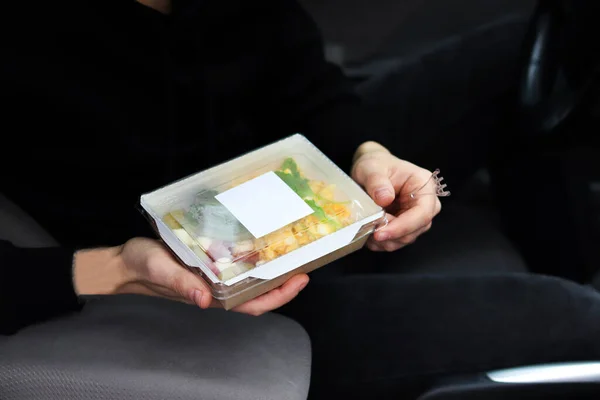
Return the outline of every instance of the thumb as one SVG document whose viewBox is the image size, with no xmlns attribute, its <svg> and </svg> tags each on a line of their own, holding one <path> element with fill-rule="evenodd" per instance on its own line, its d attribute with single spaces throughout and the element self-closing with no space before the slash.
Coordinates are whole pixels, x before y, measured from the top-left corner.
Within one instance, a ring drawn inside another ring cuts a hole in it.
<svg viewBox="0 0 600 400">
<path fill-rule="evenodd" d="M 212 301 L 212 296 L 210 290 L 196 275 L 191 272 L 186 270 L 182 270 L 175 274 L 172 278 L 170 287 L 183 301 L 195 304 L 201 308 L 208 308 Z"/>
<path fill-rule="evenodd" d="M 197 305 L 202 308 L 208 308 L 212 300 L 210 288 L 204 283 L 200 277 L 183 266 L 165 249 L 161 247 L 158 251 L 148 255 L 145 268 L 141 268 L 141 281 L 145 282 L 146 287 L 152 294 Z"/>
<path fill-rule="evenodd" d="M 385 164 L 379 160 L 370 158 L 372 159 L 358 160 L 353 174 L 356 182 L 363 186 L 372 199 L 381 207 L 387 207 L 395 200 L 395 191 L 389 176 L 389 171 Z"/>
</svg>

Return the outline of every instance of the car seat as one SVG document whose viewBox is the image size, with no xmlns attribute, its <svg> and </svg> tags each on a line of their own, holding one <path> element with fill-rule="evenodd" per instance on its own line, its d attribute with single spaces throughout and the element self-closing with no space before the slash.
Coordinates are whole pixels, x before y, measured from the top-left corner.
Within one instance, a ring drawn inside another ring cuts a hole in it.
<svg viewBox="0 0 600 400">
<path fill-rule="evenodd" d="M 11 336 L 0 336 L 0 398 L 4 400 L 42 399 L 46 400 L 107 399 L 138 399 L 243 400 L 253 398 L 280 400 L 305 400 L 308 394 L 311 364 L 310 342 L 306 333 L 297 323 L 280 315 L 268 314 L 258 318 L 219 310 L 199 310 L 195 307 L 155 298 L 140 296 L 108 296 L 90 298 L 81 312 L 31 326 Z M 0 240 L 9 240 L 22 247 L 40 247 L 55 246 L 56 242 L 38 224 L 0 194 Z M 3 268 L 18 268 L 18 265 L 2 265 Z"/>
</svg>

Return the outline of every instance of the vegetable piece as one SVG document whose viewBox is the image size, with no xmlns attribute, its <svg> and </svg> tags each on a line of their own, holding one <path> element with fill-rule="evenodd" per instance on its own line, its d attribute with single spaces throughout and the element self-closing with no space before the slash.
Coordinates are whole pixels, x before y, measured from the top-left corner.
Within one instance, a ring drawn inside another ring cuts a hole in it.
<svg viewBox="0 0 600 400">
<path fill-rule="evenodd" d="M 211 246 L 207 249 L 207 253 L 211 256 L 211 258 L 215 260 L 224 259 L 229 259 L 230 263 L 233 257 L 228 247 L 224 242 L 218 241 L 212 241 Z"/>
<path fill-rule="evenodd" d="M 206 251 L 210 248 L 213 242 L 210 238 L 202 236 L 199 236 L 197 239 L 198 244 Z"/>
<path fill-rule="evenodd" d="M 334 195 L 336 187 L 336 185 L 335 184 L 331 184 L 326 186 L 317 192 L 318 199 L 322 201 L 323 202 L 334 202 Z"/>
<path fill-rule="evenodd" d="M 315 193 L 310 187 L 308 179 L 304 178 L 301 174 L 295 161 L 291 158 L 287 158 L 283 163 L 279 171 L 274 172 L 295 192 L 303 199 L 309 198 L 311 199 L 315 197 Z"/>
<path fill-rule="evenodd" d="M 193 239 L 184 229 L 180 228 L 176 229 L 172 229 L 173 232 L 186 246 L 191 247 L 196 245 L 195 241 Z"/>
<path fill-rule="evenodd" d="M 226 257 L 219 259 L 214 263 L 220 272 L 222 272 L 226 270 L 232 266 L 233 265 L 230 258 L 224 258 Z"/>
<path fill-rule="evenodd" d="M 173 230 L 182 228 L 181 224 L 176 220 L 172 213 L 167 213 L 163 218 L 163 222 L 171 229 Z"/>
<path fill-rule="evenodd" d="M 315 194 L 319 194 L 326 186 L 326 183 L 322 181 L 310 180 L 309 182 L 309 186 L 311 189 Z"/>
<path fill-rule="evenodd" d="M 330 224 L 337 230 L 342 227 L 340 223 L 335 219 L 331 217 L 326 213 L 324 209 L 317 205 L 314 200 L 309 200 L 305 202 L 315 211 L 313 215 L 318 218 L 320 222 L 326 222 Z"/>
<path fill-rule="evenodd" d="M 315 197 L 315 195 L 308 184 L 308 181 L 302 178 L 296 177 L 289 173 L 281 171 L 275 171 L 275 174 L 287 184 L 296 194 L 303 199 L 309 198 L 311 199 Z"/>
<path fill-rule="evenodd" d="M 235 244 L 232 249 L 232 253 L 237 256 L 237 255 L 245 253 L 248 253 L 253 251 L 255 247 L 254 242 L 251 240 L 244 240 Z"/>
<path fill-rule="evenodd" d="M 321 220 L 329 220 L 328 216 L 325 213 L 322 208 L 318 205 L 314 199 L 317 197 L 308 180 L 302 177 L 295 161 L 291 158 L 287 158 L 283 163 L 280 171 L 276 171 L 276 174 L 310 206 L 314 211 L 314 215 Z"/>
<path fill-rule="evenodd" d="M 294 160 L 292 157 L 285 159 L 281 167 L 281 170 L 284 171 L 289 170 L 292 175 L 297 178 L 301 178 L 302 177 L 298 168 L 297 164 Z"/>
</svg>

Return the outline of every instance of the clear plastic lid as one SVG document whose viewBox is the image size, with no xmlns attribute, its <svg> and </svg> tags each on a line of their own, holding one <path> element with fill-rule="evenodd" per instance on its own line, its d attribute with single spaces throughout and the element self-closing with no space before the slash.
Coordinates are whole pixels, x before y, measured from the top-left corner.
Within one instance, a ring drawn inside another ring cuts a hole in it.
<svg viewBox="0 0 600 400">
<path fill-rule="evenodd" d="M 256 268 L 266 264 L 375 214 L 385 214 L 345 173 L 340 170 L 301 135 L 296 135 L 277 144 L 261 149 L 225 164 L 178 182 L 164 189 L 159 199 L 160 207 L 155 208 L 165 225 L 187 246 L 202 259 L 203 263 L 220 281 L 225 282 Z"/>
</svg>

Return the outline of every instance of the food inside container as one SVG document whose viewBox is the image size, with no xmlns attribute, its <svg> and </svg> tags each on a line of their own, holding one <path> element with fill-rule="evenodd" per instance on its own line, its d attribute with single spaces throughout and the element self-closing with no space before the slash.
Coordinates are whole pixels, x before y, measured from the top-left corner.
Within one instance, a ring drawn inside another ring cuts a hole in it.
<svg viewBox="0 0 600 400">
<path fill-rule="evenodd" d="M 352 204 L 338 189 L 336 184 L 317 179 L 313 179 L 302 171 L 293 157 L 287 157 L 274 172 L 293 191 L 312 209 L 313 213 L 280 229 L 256 239 L 216 197 L 219 193 L 213 189 L 198 193 L 189 206 L 173 210 L 163 216 L 163 221 L 180 239 L 194 251 L 201 251 L 210 257 L 209 269 L 221 280 L 225 281 L 291 252 L 355 222 L 358 213 L 353 213 Z M 255 177 L 250 176 L 245 179 L 234 180 L 225 190 L 232 188 Z"/>
</svg>

